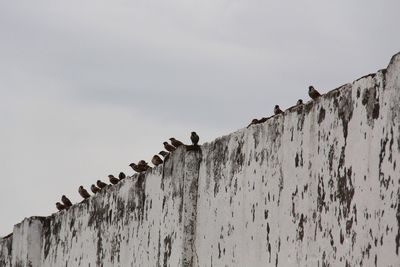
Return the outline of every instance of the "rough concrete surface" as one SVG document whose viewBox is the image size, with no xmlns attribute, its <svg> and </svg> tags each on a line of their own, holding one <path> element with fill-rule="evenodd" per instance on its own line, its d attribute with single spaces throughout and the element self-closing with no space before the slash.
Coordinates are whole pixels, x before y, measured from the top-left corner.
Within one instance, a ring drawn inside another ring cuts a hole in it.
<svg viewBox="0 0 400 267">
<path fill-rule="evenodd" d="M 396 165 L 400 163 L 400 53 L 391 59 L 388 68 L 366 76 L 329 92 L 317 100 L 290 109 L 261 123 L 217 139 L 198 148 L 179 147 L 165 163 L 144 174 L 129 177 L 117 185 L 108 187 L 99 194 L 72 207 L 67 211 L 56 213 L 48 217 L 32 217 L 15 226 L 12 236 L 0 239 L 0 266 L 396 266 L 400 266 L 400 172 Z"/>
</svg>

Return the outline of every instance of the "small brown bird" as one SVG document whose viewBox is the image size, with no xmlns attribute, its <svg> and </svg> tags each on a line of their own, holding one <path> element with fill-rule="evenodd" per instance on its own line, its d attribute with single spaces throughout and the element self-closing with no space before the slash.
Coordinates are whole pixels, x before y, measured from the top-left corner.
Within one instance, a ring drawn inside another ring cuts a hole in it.
<svg viewBox="0 0 400 267">
<path fill-rule="evenodd" d="M 154 155 L 151 161 L 155 166 L 157 166 L 163 163 L 163 161 L 158 155 Z"/>
<path fill-rule="evenodd" d="M 137 165 L 141 166 L 145 166 L 149 164 L 144 160 L 140 160 Z"/>
<path fill-rule="evenodd" d="M 164 146 L 165 149 L 170 152 L 173 152 L 176 148 L 168 143 L 169 142 L 163 142 Z"/>
<path fill-rule="evenodd" d="M 112 175 L 108 175 L 108 176 L 110 183 L 114 185 L 118 183 L 119 181 L 120 180 Z"/>
<path fill-rule="evenodd" d="M 96 186 L 97 185 L 92 184 L 91 187 L 91 191 L 95 194 L 97 194 L 101 189 Z"/>
<path fill-rule="evenodd" d="M 314 100 L 315 100 L 322 95 L 312 86 L 309 86 L 309 88 L 308 93 L 310 97 Z"/>
<path fill-rule="evenodd" d="M 96 183 L 99 188 L 102 189 L 108 185 L 100 180 L 96 180 L 98 181 Z"/>
<path fill-rule="evenodd" d="M 140 160 L 137 165 L 141 171 L 146 171 L 150 168 L 151 168 L 146 161 L 142 160 Z"/>
<path fill-rule="evenodd" d="M 263 123 L 267 121 L 270 117 L 264 117 L 259 120 L 258 119 L 258 123 Z"/>
<path fill-rule="evenodd" d="M 284 112 L 280 109 L 279 105 L 275 105 L 274 110 L 274 114 L 277 115 L 282 113 Z"/>
<path fill-rule="evenodd" d="M 190 138 L 192 142 L 193 145 L 196 146 L 197 146 L 199 141 L 199 137 L 196 132 L 191 132 L 191 136 Z"/>
<path fill-rule="evenodd" d="M 142 172 L 141 168 L 137 165 L 134 163 L 132 163 L 128 165 L 134 170 L 134 171 L 139 173 Z"/>
<path fill-rule="evenodd" d="M 58 211 L 62 211 L 62 210 L 66 209 L 65 205 L 61 204 L 63 203 L 57 202 L 56 203 L 56 209 L 57 207 Z"/>
<path fill-rule="evenodd" d="M 122 180 L 126 178 L 126 175 L 122 172 L 120 172 L 119 175 L 119 179 Z"/>
<path fill-rule="evenodd" d="M 87 190 L 82 187 L 84 186 L 80 186 L 78 190 L 79 194 L 85 199 L 89 198 L 90 196 L 90 195 L 87 191 Z"/>
<path fill-rule="evenodd" d="M 62 205 L 63 203 L 66 209 L 67 209 L 72 206 L 72 204 L 70 200 L 64 195 L 62 195 L 61 202 L 62 200 Z"/>
<path fill-rule="evenodd" d="M 170 140 L 172 145 L 177 148 L 178 147 L 184 145 L 182 142 L 172 137 L 173 138 L 168 139 Z"/>
<path fill-rule="evenodd" d="M 259 120 L 257 119 L 253 119 L 249 125 L 246 127 L 248 128 L 252 125 L 258 124 L 259 122 Z"/>
<path fill-rule="evenodd" d="M 166 151 L 160 151 L 158 154 L 164 157 L 164 158 L 168 155 L 170 154 Z"/>
<path fill-rule="evenodd" d="M 297 104 L 296 102 L 296 106 L 301 105 L 303 104 L 303 100 L 302 99 L 298 99 Z"/>
</svg>

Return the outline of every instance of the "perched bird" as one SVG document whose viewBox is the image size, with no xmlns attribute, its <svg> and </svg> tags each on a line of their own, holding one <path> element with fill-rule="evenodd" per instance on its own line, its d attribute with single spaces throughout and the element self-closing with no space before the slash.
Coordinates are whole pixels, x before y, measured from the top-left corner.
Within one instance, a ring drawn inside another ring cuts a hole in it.
<svg viewBox="0 0 400 267">
<path fill-rule="evenodd" d="M 110 183 L 114 185 L 118 183 L 119 181 L 120 180 L 112 175 L 108 175 L 108 176 Z"/>
<path fill-rule="evenodd" d="M 136 164 L 134 163 L 132 163 L 128 165 L 134 170 L 134 171 L 139 173 L 142 172 L 141 168 Z"/>
<path fill-rule="evenodd" d="M 264 117 L 259 120 L 258 119 L 258 123 L 263 123 L 267 121 L 270 117 Z"/>
<path fill-rule="evenodd" d="M 310 97 L 314 100 L 315 100 L 322 95 L 312 86 L 309 86 L 309 88 L 308 93 Z"/>
<path fill-rule="evenodd" d="M 177 148 L 178 147 L 184 145 L 182 142 L 172 137 L 173 138 L 168 139 L 170 140 L 172 145 Z"/>
<path fill-rule="evenodd" d="M 140 160 L 137 165 L 141 171 L 146 171 L 150 168 L 151 168 L 146 161 L 142 160 Z"/>
<path fill-rule="evenodd" d="M 274 110 L 274 114 L 277 115 L 282 113 L 284 112 L 280 109 L 279 105 L 275 105 Z"/>
<path fill-rule="evenodd" d="M 96 183 L 99 188 L 102 189 L 108 185 L 100 180 L 96 180 L 98 181 Z"/>
<path fill-rule="evenodd" d="M 120 172 L 119 175 L 119 179 L 122 180 L 126 178 L 126 175 L 122 172 Z"/>
<path fill-rule="evenodd" d="M 158 155 L 154 155 L 151 161 L 155 166 L 157 166 L 163 163 L 163 161 Z"/>
<path fill-rule="evenodd" d="M 252 125 L 258 124 L 259 122 L 259 120 L 257 119 L 253 119 L 249 125 L 246 127 L 248 128 Z"/>
<path fill-rule="evenodd" d="M 199 137 L 196 132 L 191 132 L 191 136 L 190 138 L 192 142 L 193 145 L 196 146 L 197 146 L 199 141 Z"/>
<path fill-rule="evenodd" d="M 168 155 L 170 154 L 166 151 L 160 151 L 158 154 L 164 157 L 164 158 Z"/>
<path fill-rule="evenodd" d="M 163 142 L 164 146 L 165 149 L 170 152 L 173 152 L 176 148 L 168 143 L 169 142 Z"/>
<path fill-rule="evenodd" d="M 61 200 L 63 205 L 64 203 L 65 208 L 68 208 L 72 206 L 72 204 L 70 200 L 64 195 L 63 194 Z"/>
<path fill-rule="evenodd" d="M 140 160 L 137 165 L 141 166 L 145 166 L 149 164 L 144 160 Z"/>
<path fill-rule="evenodd" d="M 296 102 L 296 106 L 301 105 L 303 104 L 303 100 L 302 99 L 298 99 L 297 104 Z"/>
<path fill-rule="evenodd" d="M 96 194 L 102 189 L 98 188 L 95 184 L 92 184 L 91 187 L 91 191 L 95 194 Z"/>
<path fill-rule="evenodd" d="M 66 207 L 66 206 L 59 202 L 56 202 L 56 208 L 60 211 L 61 211 L 67 208 Z"/>
<path fill-rule="evenodd" d="M 84 186 L 80 186 L 78 190 L 79 194 L 85 199 L 89 198 L 90 196 L 90 195 L 87 191 L 87 190 L 82 187 Z"/>
</svg>

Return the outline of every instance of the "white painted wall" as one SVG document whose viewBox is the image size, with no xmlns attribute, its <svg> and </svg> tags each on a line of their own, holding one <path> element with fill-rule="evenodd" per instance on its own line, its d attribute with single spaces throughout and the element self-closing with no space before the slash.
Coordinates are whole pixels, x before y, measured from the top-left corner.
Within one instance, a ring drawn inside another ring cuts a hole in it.
<svg viewBox="0 0 400 267">
<path fill-rule="evenodd" d="M 30 218 L 15 226 L 12 237 L 0 240 L 0 266 L 315 266 L 400 266 L 400 170 L 400 97 L 400 55 L 395 55 L 387 69 L 360 79 L 330 92 L 320 99 L 292 109 L 265 122 L 220 138 L 202 146 L 201 150 L 178 149 L 165 164 L 144 175 L 131 177 L 65 212 L 56 213 L 46 218 Z"/>
</svg>

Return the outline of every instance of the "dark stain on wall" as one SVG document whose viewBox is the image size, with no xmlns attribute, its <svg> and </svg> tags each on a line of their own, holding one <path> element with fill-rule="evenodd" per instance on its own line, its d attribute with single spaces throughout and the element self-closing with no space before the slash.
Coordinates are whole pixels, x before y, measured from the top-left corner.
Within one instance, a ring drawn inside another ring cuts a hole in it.
<svg viewBox="0 0 400 267">
<path fill-rule="evenodd" d="M 397 208 L 396 216 L 397 224 L 398 228 L 396 238 L 395 236 L 396 250 L 396 254 L 399 255 L 400 241 L 400 189 L 398 189 L 397 194 L 397 204 L 396 202 Z"/>
<path fill-rule="evenodd" d="M 96 262 L 97 266 L 103 266 L 103 260 L 104 256 L 102 240 L 102 230 L 100 226 L 97 228 L 97 232 L 96 253 Z"/>
<path fill-rule="evenodd" d="M 303 214 L 301 214 L 300 217 L 299 224 L 298 222 L 297 236 L 297 240 L 301 241 L 302 243 L 304 236 L 304 227 L 305 219 Z"/>
<path fill-rule="evenodd" d="M 319 111 L 318 118 L 318 124 L 320 124 L 325 118 L 325 110 L 322 106 Z"/>
<path fill-rule="evenodd" d="M 350 211 L 351 202 L 353 198 L 355 190 L 352 181 L 352 167 L 346 168 L 345 165 L 345 146 L 343 146 L 341 152 L 337 173 L 338 173 L 336 195 L 339 200 L 341 204 L 343 209 L 342 208 L 344 218 L 348 218 L 347 217 Z"/>
<path fill-rule="evenodd" d="M 339 118 L 342 122 L 344 138 L 347 140 L 348 132 L 348 124 L 352 117 L 354 108 L 353 105 L 353 101 L 351 96 L 351 92 L 350 88 L 348 88 L 346 84 L 343 89 L 345 90 L 340 91 L 341 93 L 339 97 L 334 99 L 338 101 L 333 103 L 337 103 L 338 111 L 338 116 Z"/>
<path fill-rule="evenodd" d="M 166 267 L 168 266 L 168 261 L 171 255 L 172 251 L 172 244 L 171 235 L 170 237 L 169 235 L 164 238 L 164 253 L 163 266 Z"/>
<path fill-rule="evenodd" d="M 219 183 L 222 176 L 222 169 L 225 165 L 228 159 L 228 145 L 229 137 L 225 136 L 215 140 L 210 149 L 214 152 L 212 153 L 207 153 L 206 160 L 206 169 L 208 177 L 213 177 L 215 185 L 214 186 L 214 197 L 219 191 Z M 209 188 L 209 184 L 207 184 L 207 188 Z"/>
<path fill-rule="evenodd" d="M 379 111 L 380 107 L 379 102 L 379 97 L 377 96 L 377 92 L 379 88 L 379 84 L 376 83 L 374 87 L 368 88 L 364 90 L 362 97 L 362 104 L 365 106 L 366 110 L 366 115 L 368 120 L 368 124 L 371 126 L 373 124 L 373 120 L 379 118 Z"/>
<path fill-rule="evenodd" d="M 318 177 L 318 181 L 317 198 L 317 210 L 320 212 L 322 212 L 323 206 L 324 208 L 326 204 L 325 199 L 325 195 L 326 195 L 324 187 L 323 177 L 319 176 Z"/>
</svg>

